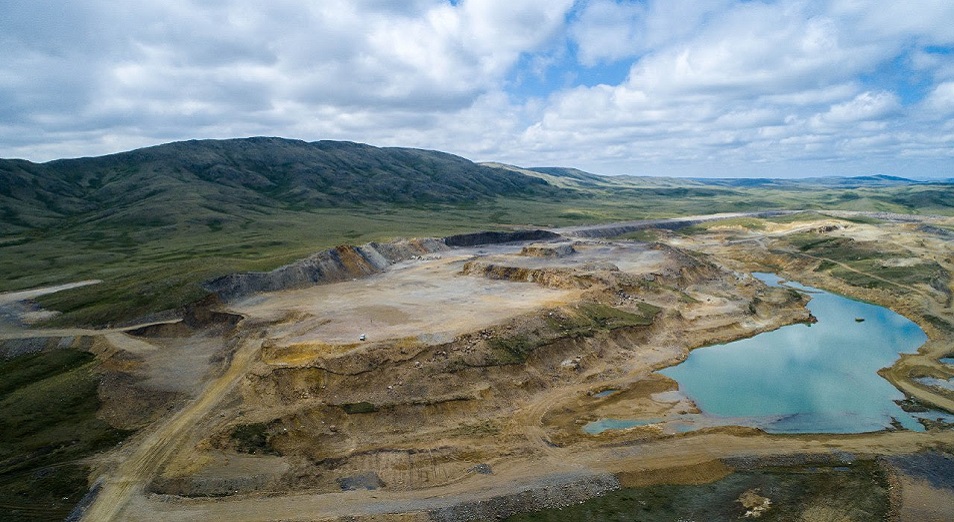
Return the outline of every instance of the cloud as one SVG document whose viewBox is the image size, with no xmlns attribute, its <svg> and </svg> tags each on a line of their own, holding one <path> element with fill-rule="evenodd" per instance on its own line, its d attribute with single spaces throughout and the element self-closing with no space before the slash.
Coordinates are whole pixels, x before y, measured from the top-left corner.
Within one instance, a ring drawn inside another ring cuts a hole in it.
<svg viewBox="0 0 954 522">
<path fill-rule="evenodd" d="M 635 57 L 628 78 L 618 85 L 578 88 L 554 94 L 542 117 L 522 137 L 531 148 L 549 154 L 548 144 L 559 143 L 568 148 L 585 149 L 596 162 L 608 157 L 607 165 L 620 165 L 613 158 L 630 158 L 630 164 L 659 169 L 661 163 L 688 165 L 691 171 L 705 172 L 702 162 L 727 164 L 801 162 L 848 162 L 859 156 L 889 159 L 911 149 L 907 141 L 924 139 L 915 117 L 916 107 L 904 107 L 900 94 L 885 88 L 872 89 L 887 69 L 917 41 L 932 45 L 949 42 L 947 25 L 933 23 L 932 17 L 944 17 L 947 8 L 939 3 L 917 16 L 906 12 L 901 29 L 881 22 L 879 18 L 848 5 L 828 6 L 821 2 L 733 3 L 720 6 L 721 10 L 690 17 L 685 25 L 694 30 L 671 40 L 660 39 L 647 50 L 633 32 L 623 35 L 620 28 L 645 28 L 656 4 L 624 4 L 597 2 L 584 11 L 572 33 L 579 39 L 583 61 Z M 941 106 L 945 95 L 940 91 L 925 102 Z M 599 46 L 600 38 L 608 38 L 620 47 Z M 870 168 L 869 163 L 858 162 L 858 169 Z M 867 29 L 860 32 L 850 21 Z"/>
<path fill-rule="evenodd" d="M 304 139 L 347 139 L 378 144 L 437 148 L 476 159 L 576 166 L 602 172 L 705 174 L 800 172 L 837 164 L 847 172 L 863 173 L 871 169 L 943 169 L 953 148 L 954 86 L 954 2 L 925 0 L 913 4 L 843 0 L 780 0 L 775 2 L 662 0 L 406 0 L 279 0 L 263 3 L 251 0 L 87 1 L 7 0 L 0 27 L 0 156 L 39 159 L 104 153 L 178 139 L 273 134 Z"/>
<path fill-rule="evenodd" d="M 653 50 L 685 39 L 696 33 L 712 15 L 723 10 L 733 2 L 726 0 L 714 0 L 703 2 L 688 0 L 675 0 L 660 2 L 593 0 L 584 4 L 579 15 L 570 25 L 569 33 L 578 46 L 581 63 L 589 66 L 602 62 L 638 57 Z"/>
<path fill-rule="evenodd" d="M 924 102 L 924 106 L 929 112 L 929 117 L 942 118 L 949 117 L 954 114 L 954 81 L 950 81 L 941 84 L 934 88 Z"/>
</svg>

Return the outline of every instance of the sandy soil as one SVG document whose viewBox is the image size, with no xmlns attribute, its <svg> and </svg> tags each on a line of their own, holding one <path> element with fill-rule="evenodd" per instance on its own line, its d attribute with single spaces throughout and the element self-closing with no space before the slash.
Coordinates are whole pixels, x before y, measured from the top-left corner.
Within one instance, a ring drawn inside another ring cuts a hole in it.
<svg viewBox="0 0 954 522">
<path fill-rule="evenodd" d="M 899 486 L 901 490 L 901 509 L 899 515 L 900 522 L 946 522 L 954 520 L 954 489 L 933 486 L 926 480 L 913 478 L 905 475 L 899 480 Z"/>
<path fill-rule="evenodd" d="M 269 338 L 284 344 L 315 342 L 342 344 L 358 342 L 363 333 L 370 342 L 386 339 L 419 338 L 431 344 L 446 342 L 459 334 L 491 326 L 513 316 L 543 307 L 567 303 L 578 297 L 579 292 L 546 288 L 535 285 L 515 285 L 509 282 L 485 280 L 459 275 L 464 262 L 476 256 L 477 250 L 454 251 L 440 259 L 406 262 L 394 266 L 387 273 L 360 280 L 299 290 L 276 292 L 254 297 L 235 304 L 232 308 L 252 321 L 273 324 L 268 331 Z M 519 245 L 496 250 L 501 252 L 519 251 Z"/>
</svg>

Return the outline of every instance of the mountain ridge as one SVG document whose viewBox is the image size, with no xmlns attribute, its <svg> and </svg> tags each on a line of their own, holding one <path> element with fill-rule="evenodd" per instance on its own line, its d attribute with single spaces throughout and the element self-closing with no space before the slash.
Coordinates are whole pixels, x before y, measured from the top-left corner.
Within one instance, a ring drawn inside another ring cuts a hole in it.
<svg viewBox="0 0 954 522">
<path fill-rule="evenodd" d="M 166 211 L 171 205 L 206 222 L 229 219 L 230 211 L 215 210 L 222 206 L 268 209 L 330 207 L 382 203 L 402 205 L 461 204 L 499 196 L 554 195 L 554 189 L 544 180 L 513 172 L 478 165 L 464 158 L 443 152 L 397 147 L 382 148 L 359 143 L 323 140 L 314 142 L 267 137 L 180 141 L 103 156 L 34 163 L 24 160 L 0 160 L 0 207 L 3 219 L 0 234 L 52 225 L 64 219 L 131 219 L 136 222 L 173 224 Z M 129 212 L 130 205 L 140 208 L 138 213 Z"/>
</svg>

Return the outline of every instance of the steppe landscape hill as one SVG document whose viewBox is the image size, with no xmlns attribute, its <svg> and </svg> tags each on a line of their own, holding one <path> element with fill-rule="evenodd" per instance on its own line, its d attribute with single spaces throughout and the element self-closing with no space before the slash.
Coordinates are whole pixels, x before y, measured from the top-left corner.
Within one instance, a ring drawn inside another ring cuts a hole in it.
<svg viewBox="0 0 954 522">
<path fill-rule="evenodd" d="M 558 191 L 543 179 L 507 170 L 484 167 L 452 154 L 408 148 L 382 148 L 351 142 L 320 141 L 311 143 L 288 139 L 260 137 L 224 140 L 200 140 L 177 142 L 99 157 L 58 160 L 40 164 L 22 160 L 0 160 L 0 233 L 7 235 L 44 227 L 77 225 L 162 227 L 185 222 L 222 224 L 248 213 L 387 203 L 397 205 L 459 204 L 502 195 L 548 196 Z"/>
</svg>

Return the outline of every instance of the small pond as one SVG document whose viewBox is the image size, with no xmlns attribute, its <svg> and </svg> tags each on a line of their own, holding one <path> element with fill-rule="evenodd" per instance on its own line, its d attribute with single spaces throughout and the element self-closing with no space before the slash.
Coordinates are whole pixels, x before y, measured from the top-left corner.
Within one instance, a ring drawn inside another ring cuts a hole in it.
<svg viewBox="0 0 954 522">
<path fill-rule="evenodd" d="M 757 427 L 771 433 L 856 433 L 876 431 L 896 425 L 915 431 L 924 430 L 917 418 L 954 423 L 954 415 L 934 410 L 906 414 L 895 402 L 904 395 L 876 373 L 878 369 L 891 365 L 901 353 L 913 352 L 928 339 L 916 324 L 885 308 L 849 299 L 795 283 L 784 285 L 812 295 L 808 308 L 819 321 L 813 325 L 792 325 L 751 338 L 694 350 L 684 363 L 659 372 L 679 381 L 680 392 L 696 403 L 703 413 L 675 415 L 652 419 L 605 418 L 589 423 L 582 429 L 589 434 L 655 424 L 668 434 L 715 426 L 736 425 Z M 771 286 L 780 286 L 779 277 L 770 274 L 754 274 Z M 926 384 L 944 388 L 951 386 L 951 380 L 931 379 Z M 605 390 L 597 399 L 618 390 Z"/>
<path fill-rule="evenodd" d="M 915 352 L 928 338 L 915 323 L 890 310 L 793 283 L 786 283 L 790 287 L 812 294 L 808 308 L 819 321 L 812 325 L 801 324 L 791 325 L 750 338 L 694 350 L 685 362 L 660 372 L 678 381 L 682 392 L 692 399 L 707 416 L 733 418 L 733 423 L 758 427 L 772 433 L 855 433 L 875 431 L 890 427 L 893 419 L 905 428 L 920 431 L 923 427 L 893 401 L 905 398 L 902 393 L 877 374 L 878 369 L 891 365 L 901 353 Z M 754 274 L 761 280 L 773 286 L 781 284 L 779 278 L 771 274 Z"/>
</svg>

